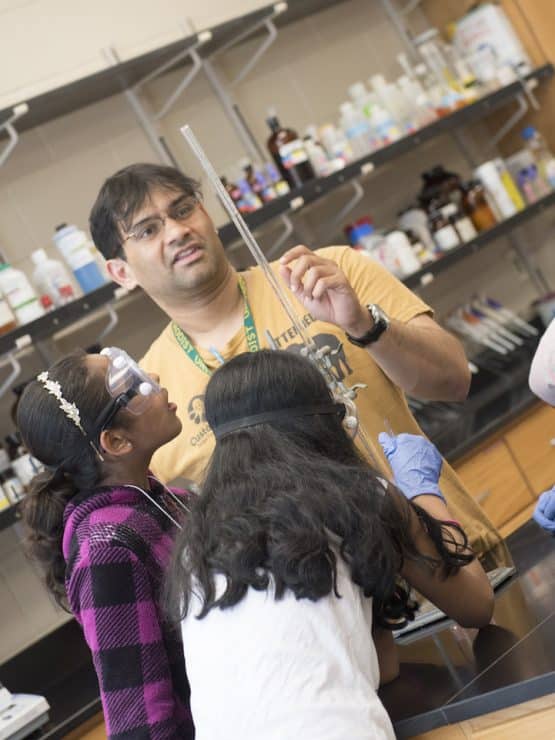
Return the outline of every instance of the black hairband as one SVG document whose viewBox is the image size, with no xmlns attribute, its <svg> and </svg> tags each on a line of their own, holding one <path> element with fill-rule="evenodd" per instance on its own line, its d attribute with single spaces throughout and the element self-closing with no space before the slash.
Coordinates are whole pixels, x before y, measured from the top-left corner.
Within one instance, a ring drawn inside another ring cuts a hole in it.
<svg viewBox="0 0 555 740">
<path fill-rule="evenodd" d="M 340 403 L 329 402 L 324 404 L 314 405 L 300 406 L 292 408 L 274 410 L 240 418 L 236 420 L 224 423 L 213 428 L 214 436 L 219 440 L 226 435 L 237 430 L 269 422 L 284 420 L 291 417 L 324 414 L 334 414 L 339 415 L 342 420 L 344 418 L 346 411 L 344 404 Z"/>
</svg>

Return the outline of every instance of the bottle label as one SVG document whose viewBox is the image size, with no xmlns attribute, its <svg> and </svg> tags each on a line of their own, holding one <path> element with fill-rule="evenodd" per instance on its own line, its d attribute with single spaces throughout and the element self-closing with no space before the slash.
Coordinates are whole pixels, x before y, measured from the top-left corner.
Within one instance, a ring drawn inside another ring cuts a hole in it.
<svg viewBox="0 0 555 740">
<path fill-rule="evenodd" d="M 11 310 L 6 300 L 0 298 L 0 333 L 3 327 L 7 327 L 15 324 L 15 319 Z"/>
<path fill-rule="evenodd" d="M 475 238 L 477 235 L 476 229 L 468 217 L 464 217 L 456 220 L 456 228 L 462 241 L 465 242 L 469 241 Z"/>
<path fill-rule="evenodd" d="M 93 245 L 88 241 L 84 233 L 70 235 L 56 244 L 70 268 L 74 271 L 83 267 L 95 261 L 93 249 Z"/>
<path fill-rule="evenodd" d="M 446 251 L 454 248 L 460 244 L 457 234 L 453 226 L 447 225 L 434 232 L 434 238 L 439 248 Z"/>
<path fill-rule="evenodd" d="M 279 147 L 279 155 L 283 165 L 287 170 L 291 169 L 298 165 L 308 161 L 308 156 L 301 139 L 297 139 L 286 143 Z"/>
</svg>

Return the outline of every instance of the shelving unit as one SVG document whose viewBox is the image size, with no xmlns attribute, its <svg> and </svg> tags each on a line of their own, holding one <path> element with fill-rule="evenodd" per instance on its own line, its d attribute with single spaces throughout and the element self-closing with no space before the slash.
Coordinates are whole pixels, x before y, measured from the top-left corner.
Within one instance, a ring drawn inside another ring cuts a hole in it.
<svg viewBox="0 0 555 740">
<path fill-rule="evenodd" d="M 555 204 L 555 190 L 523 210 L 497 224 L 492 228 L 479 234 L 476 238 L 446 253 L 438 260 L 425 266 L 420 270 L 407 277 L 403 281 L 408 287 L 412 288 L 427 284 L 433 278 L 469 256 L 481 250 L 494 241 L 509 234 L 517 227 L 525 223 Z"/>
<path fill-rule="evenodd" d="M 253 213 L 247 215 L 245 219 L 250 228 L 255 229 L 282 215 L 299 211 L 305 206 L 315 202 L 342 186 L 374 171 L 381 166 L 443 134 L 455 131 L 461 127 L 480 119 L 514 99 L 523 91 L 521 82 L 514 82 L 442 118 L 419 130 L 348 165 L 343 169 L 324 178 L 317 178 L 266 205 Z M 545 82 L 553 77 L 555 70 L 554 66 L 549 63 L 536 69 L 526 77 L 527 81 Z M 234 225 L 230 223 L 222 227 L 219 232 L 224 244 L 230 243 L 237 234 Z"/>
<path fill-rule="evenodd" d="M 444 134 L 453 134 L 463 127 L 528 94 L 525 85 L 540 85 L 551 79 L 555 72 L 554 65 L 547 63 L 534 70 L 523 80 L 512 83 L 359 160 L 325 178 L 317 178 L 245 217 L 247 224 L 254 230 L 281 218 L 285 219 L 350 184 L 360 189 L 359 181 L 379 171 L 380 167 Z M 136 58 L 115 63 L 100 72 L 27 101 L 30 108 L 17 124 L 19 133 L 111 95 L 138 89 L 141 84 L 158 73 L 186 67 L 195 57 L 187 54 L 198 45 L 199 34 L 191 34 L 178 41 Z M 122 291 L 113 284 L 108 284 L 67 305 L 0 337 L 0 357 L 14 356 L 24 348 L 50 338 L 100 310 L 117 308 Z M 495 240 L 510 235 L 512 231 L 555 203 L 555 191 L 469 242 L 447 253 L 439 260 L 426 266 L 403 281 L 410 288 L 424 285 L 462 260 L 483 249 Z M 262 38 L 264 20 L 275 6 L 269 6 L 210 29 L 210 38 L 198 47 L 198 54 L 209 67 L 209 60 L 218 52 L 247 38 Z M 289 0 L 287 9 L 271 19 L 280 28 L 346 0 Z M 224 246 L 228 247 L 237 239 L 237 233 L 233 224 L 227 223 L 218 230 Z M 0 513 L 0 530 L 17 520 L 17 506 Z M 0 126 L 12 113 L 11 108 L 0 112 Z"/>
</svg>

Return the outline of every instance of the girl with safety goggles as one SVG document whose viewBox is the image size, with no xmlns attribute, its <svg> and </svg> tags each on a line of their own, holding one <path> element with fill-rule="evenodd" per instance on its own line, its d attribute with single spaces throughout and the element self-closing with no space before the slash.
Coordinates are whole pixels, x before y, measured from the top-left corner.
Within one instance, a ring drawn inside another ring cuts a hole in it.
<svg viewBox="0 0 555 740">
<path fill-rule="evenodd" d="M 46 466 L 36 478 L 22 508 L 31 554 L 44 566 L 47 585 L 62 608 L 69 608 L 82 627 L 97 672 L 108 736 L 194 738 L 189 702 L 189 688 L 183 662 L 180 634 L 163 618 L 159 602 L 164 572 L 168 566 L 173 540 L 186 509 L 188 492 L 167 488 L 149 473 L 149 464 L 154 451 L 178 435 L 182 428 L 174 404 L 168 401 L 167 391 L 160 387 L 156 377 L 148 375 L 121 349 L 109 348 L 94 356 L 79 351 L 62 358 L 24 389 L 16 416 L 23 439 L 32 454 Z"/>
</svg>

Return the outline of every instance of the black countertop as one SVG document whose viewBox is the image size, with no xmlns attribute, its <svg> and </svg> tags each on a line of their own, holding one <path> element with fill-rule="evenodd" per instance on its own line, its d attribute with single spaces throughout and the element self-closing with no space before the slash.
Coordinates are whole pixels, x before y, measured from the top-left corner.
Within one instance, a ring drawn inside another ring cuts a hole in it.
<svg viewBox="0 0 555 740">
<path fill-rule="evenodd" d="M 519 574 L 497 592 L 493 623 L 481 630 L 464 629 L 456 625 L 439 625 L 428 636 L 400 647 L 401 672 L 399 678 L 380 690 L 380 696 L 392 719 L 398 738 L 406 738 L 446 725 L 555 692 L 555 539 L 530 520 L 509 537 L 507 542 Z"/>
</svg>

